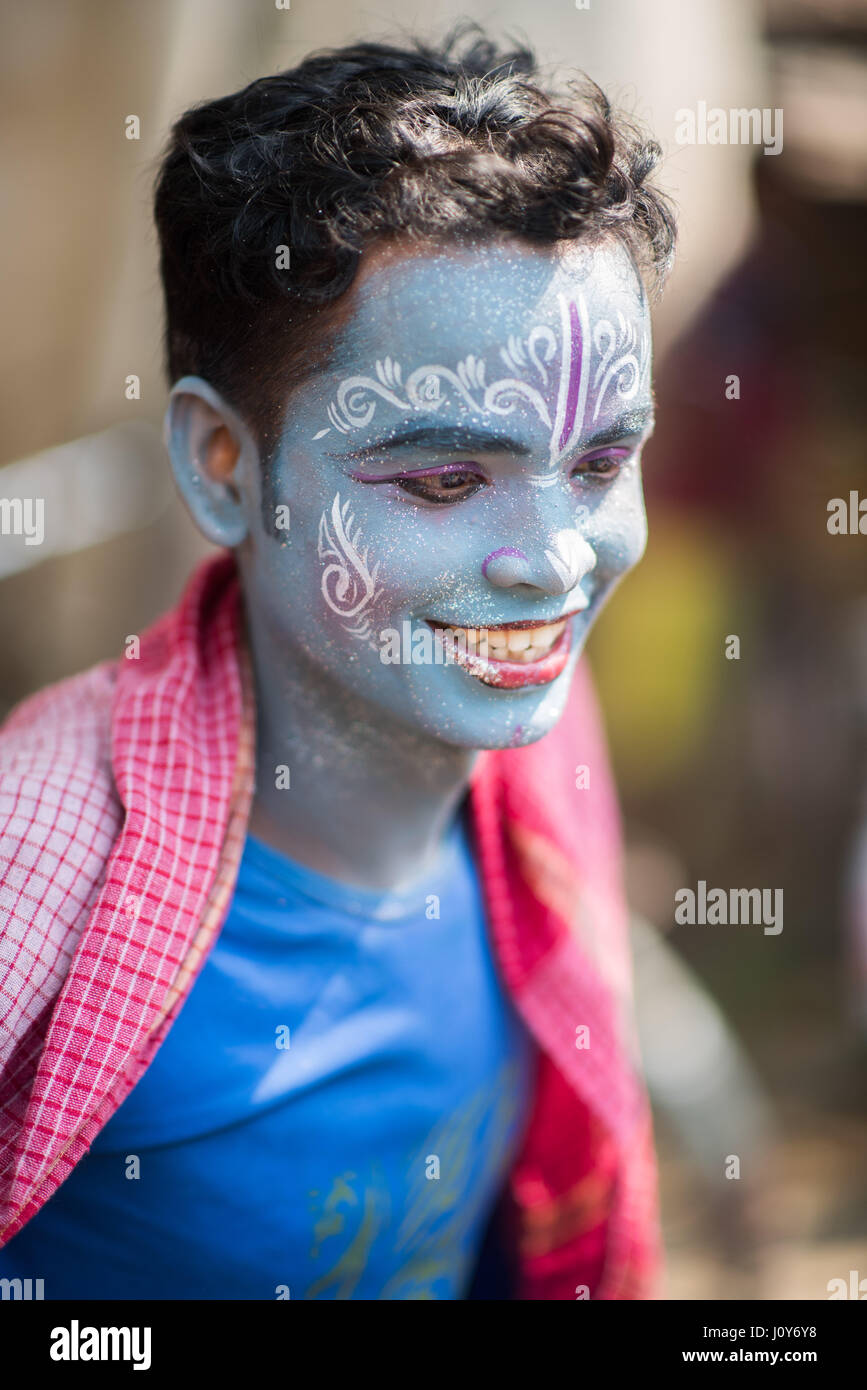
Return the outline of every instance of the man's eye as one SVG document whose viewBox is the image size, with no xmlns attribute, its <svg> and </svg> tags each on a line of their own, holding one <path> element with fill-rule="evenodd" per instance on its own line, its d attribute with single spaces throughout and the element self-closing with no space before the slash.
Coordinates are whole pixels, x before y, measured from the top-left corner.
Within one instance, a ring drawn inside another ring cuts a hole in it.
<svg viewBox="0 0 867 1390">
<path fill-rule="evenodd" d="M 424 501 L 436 504 L 456 503 L 465 500 L 487 485 L 485 480 L 476 472 L 469 470 L 456 470 L 437 474 L 419 475 L 407 475 L 394 480 L 398 486 L 407 493 Z"/>
<path fill-rule="evenodd" d="M 612 479 L 619 473 L 623 465 L 629 456 L 628 451 L 623 450 L 615 453 L 608 453 L 589 457 L 581 460 L 571 472 L 570 478 L 581 477 L 596 478 L 602 480 Z"/>
</svg>

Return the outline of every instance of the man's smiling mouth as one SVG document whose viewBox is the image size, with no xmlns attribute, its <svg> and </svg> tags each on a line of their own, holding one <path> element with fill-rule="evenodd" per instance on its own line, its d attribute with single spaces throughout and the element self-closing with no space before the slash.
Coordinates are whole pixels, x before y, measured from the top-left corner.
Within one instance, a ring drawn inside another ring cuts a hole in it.
<svg viewBox="0 0 867 1390">
<path fill-rule="evenodd" d="M 521 621 L 503 625 L 469 628 L 428 619 L 428 623 L 453 656 L 454 661 L 483 683 L 505 689 L 512 689 L 549 683 L 561 674 L 566 665 L 571 645 L 572 620 L 578 609 L 555 621 Z"/>
</svg>

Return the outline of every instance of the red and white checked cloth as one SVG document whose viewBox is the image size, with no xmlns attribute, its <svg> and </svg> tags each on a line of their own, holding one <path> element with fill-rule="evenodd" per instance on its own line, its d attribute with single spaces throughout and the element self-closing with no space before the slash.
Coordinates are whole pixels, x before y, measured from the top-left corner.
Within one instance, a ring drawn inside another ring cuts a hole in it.
<svg viewBox="0 0 867 1390">
<path fill-rule="evenodd" d="M 178 607 L 141 637 L 140 659 L 106 663 L 39 693 L 16 708 L 0 731 L 0 1245 L 13 1236 L 61 1184 L 150 1063 L 191 988 L 230 906 L 253 796 L 255 700 L 233 556 L 223 553 L 198 567 Z M 582 663 L 564 717 L 552 733 L 530 748 L 481 754 L 470 787 L 476 858 L 485 894 L 491 944 L 502 978 L 540 1049 L 531 1122 L 509 1177 L 501 1214 L 514 1255 L 518 1298 L 575 1300 L 585 1285 L 594 1299 L 637 1299 L 657 1297 L 659 1249 L 655 1167 L 648 1105 L 634 1061 L 627 917 L 621 889 L 618 811 L 592 694 Z M 575 786 L 579 763 L 590 768 L 590 789 Z M 576 1046 L 578 1028 L 589 1029 L 589 1047 Z"/>
</svg>

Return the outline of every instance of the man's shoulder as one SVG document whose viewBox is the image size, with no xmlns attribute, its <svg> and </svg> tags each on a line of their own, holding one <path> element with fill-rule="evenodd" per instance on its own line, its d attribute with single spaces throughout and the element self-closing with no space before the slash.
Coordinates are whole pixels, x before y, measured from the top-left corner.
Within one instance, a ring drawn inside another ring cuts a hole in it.
<svg viewBox="0 0 867 1390">
<path fill-rule="evenodd" d="M 32 1019 L 32 1005 L 52 999 L 59 988 L 103 878 L 105 866 L 122 823 L 122 810 L 111 771 L 111 730 L 116 664 L 107 662 L 36 693 L 17 706 L 0 727 L 0 1035 L 0 1062 L 22 1023 Z"/>
<path fill-rule="evenodd" d="M 9 909 L 10 897 L 33 894 L 33 884 L 25 881 L 40 876 L 68 883 L 73 873 L 113 843 L 122 815 L 112 774 L 111 755 L 112 710 L 117 671 L 116 662 L 105 662 L 40 691 L 16 706 L 0 727 L 0 906 Z"/>
<path fill-rule="evenodd" d="M 10 798 L 37 804 L 46 796 L 54 805 L 65 795 L 85 795 L 90 782 L 111 778 L 110 744 L 112 711 L 117 675 L 117 662 L 108 661 L 40 690 L 15 706 L 0 726 L 0 808 L 0 834 L 9 833 L 5 818 L 10 812 Z"/>
</svg>

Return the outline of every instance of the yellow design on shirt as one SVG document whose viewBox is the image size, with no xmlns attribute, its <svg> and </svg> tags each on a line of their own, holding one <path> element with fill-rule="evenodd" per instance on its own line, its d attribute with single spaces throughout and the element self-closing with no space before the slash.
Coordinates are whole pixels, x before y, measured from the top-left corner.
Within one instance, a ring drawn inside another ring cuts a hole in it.
<svg viewBox="0 0 867 1390">
<path fill-rule="evenodd" d="M 400 1264 L 374 1297 L 381 1300 L 437 1300 L 436 1286 L 445 1280 L 456 1288 L 464 1288 L 476 1253 L 469 1240 L 487 1189 L 494 1197 L 494 1180 L 509 1158 L 508 1136 L 516 1117 L 519 1068 L 513 1060 L 501 1067 L 493 1084 L 480 1088 L 466 1103 L 432 1128 L 419 1150 L 409 1157 L 405 1203 L 391 1246 Z M 303 1297 L 311 1301 L 333 1293 L 334 1299 L 351 1299 L 368 1265 L 373 1244 L 391 1229 L 392 1193 L 381 1165 L 373 1163 L 364 1178 L 353 1170 L 335 1175 L 315 1225 L 311 1261 L 322 1258 L 322 1246 L 334 1241 L 343 1247 L 329 1268 L 309 1287 Z M 439 1178 L 428 1178 L 428 1161 L 433 1155 L 439 1159 Z M 474 1174 L 481 1147 L 485 1157 Z"/>
</svg>

